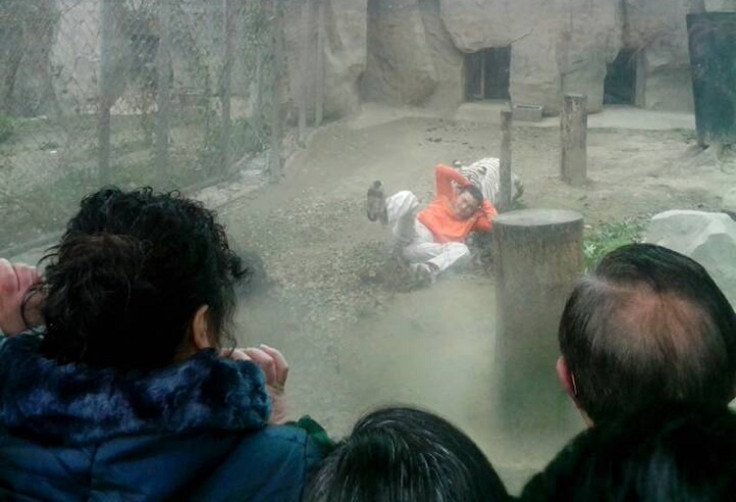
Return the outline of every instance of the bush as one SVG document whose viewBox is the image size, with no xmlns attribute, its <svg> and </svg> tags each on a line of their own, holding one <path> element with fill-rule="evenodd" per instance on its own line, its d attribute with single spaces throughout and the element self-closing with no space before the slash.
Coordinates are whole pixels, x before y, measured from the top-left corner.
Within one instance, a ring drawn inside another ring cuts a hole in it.
<svg viewBox="0 0 736 502">
<path fill-rule="evenodd" d="M 603 256 L 617 248 L 630 243 L 641 242 L 644 225 L 641 221 L 628 219 L 622 221 L 616 222 L 605 223 L 591 230 L 590 234 L 585 237 L 584 242 L 584 251 L 585 267 L 587 271 L 594 267 Z"/>
<path fill-rule="evenodd" d="M 0 113 L 0 144 L 1 144 L 8 140 L 12 136 L 13 132 L 13 125 L 11 119 L 7 115 Z"/>
</svg>

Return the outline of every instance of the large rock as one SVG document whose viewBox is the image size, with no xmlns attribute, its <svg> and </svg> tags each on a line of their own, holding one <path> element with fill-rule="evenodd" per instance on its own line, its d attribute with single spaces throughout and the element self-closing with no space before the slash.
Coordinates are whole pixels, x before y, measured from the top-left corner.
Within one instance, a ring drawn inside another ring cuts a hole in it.
<svg viewBox="0 0 736 502">
<path fill-rule="evenodd" d="M 704 266 L 732 304 L 736 305 L 736 222 L 726 214 L 686 210 L 672 210 L 655 215 L 649 224 L 646 234 L 646 241 L 672 249 L 692 258 Z"/>
<path fill-rule="evenodd" d="M 639 97 L 639 103 L 649 109 L 689 111 L 693 109 L 692 85 L 691 87 L 686 15 L 696 8 L 697 0 L 626 0 L 625 4 L 626 28 L 624 35 L 624 45 L 640 52 L 642 59 L 640 67 L 644 74 L 640 77 L 644 80 L 643 97 Z"/>
<path fill-rule="evenodd" d="M 609 0 L 573 0 L 569 2 L 528 0 L 441 0 L 442 17 L 455 45 L 463 52 L 473 52 L 485 48 L 511 46 L 510 93 L 513 102 L 545 105 L 545 112 L 556 112 L 560 109 L 562 92 L 585 93 L 589 98 L 589 111 L 597 111 L 601 109 L 606 65 L 614 59 L 620 47 L 622 19 L 616 3 Z"/>
<path fill-rule="evenodd" d="M 366 70 L 361 83 L 362 93 L 365 100 L 383 102 L 399 105 L 404 104 L 418 105 L 424 103 L 434 91 L 437 85 L 437 76 L 433 62 L 428 49 L 422 17 L 419 9 L 418 0 L 368 0 L 368 58 Z"/>
</svg>

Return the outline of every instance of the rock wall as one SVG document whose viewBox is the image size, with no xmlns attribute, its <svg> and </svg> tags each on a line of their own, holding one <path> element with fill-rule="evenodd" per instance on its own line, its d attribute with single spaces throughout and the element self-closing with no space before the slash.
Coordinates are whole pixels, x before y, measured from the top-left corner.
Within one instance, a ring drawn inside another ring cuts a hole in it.
<svg viewBox="0 0 736 502">
<path fill-rule="evenodd" d="M 665 110 L 692 110 L 692 100 L 685 15 L 695 9 L 736 10 L 735 0 L 322 0 L 322 9 L 312 0 L 306 30 L 300 2 L 286 2 L 285 34 L 288 75 L 283 96 L 293 106 L 306 78 L 309 96 L 315 97 L 317 81 L 323 81 L 325 118 L 337 118 L 356 112 L 362 100 L 452 109 L 465 99 L 465 54 L 488 48 L 511 47 L 510 94 L 514 103 L 542 104 L 549 115 L 558 112 L 564 92 L 588 94 L 589 111 L 601 110 L 606 69 L 622 48 L 635 51 L 638 71 L 637 106 Z M 47 2 L 61 15 L 43 46 L 28 53 L 13 92 L 28 104 L 25 113 L 46 113 L 49 106 L 39 106 L 42 97 L 51 94 L 65 109 L 94 108 L 99 74 L 99 0 L 33 0 Z M 179 0 L 176 22 L 189 27 L 176 34 L 172 67 L 176 92 L 216 92 L 224 44 L 223 21 L 220 4 L 198 0 Z M 233 68 L 233 95 L 236 99 L 253 94 L 253 63 L 239 57 Z M 324 81 L 304 58 L 305 42 L 315 48 L 319 23 L 324 33 Z M 119 49 L 121 84 L 125 88 L 130 70 L 129 49 Z M 237 47 L 249 42 L 242 26 L 236 40 Z M 123 32 L 117 34 L 120 48 L 130 45 Z M 192 57 L 193 46 L 200 56 Z"/>
<path fill-rule="evenodd" d="M 695 0 L 654 1 L 650 0 L 626 0 L 623 4 L 625 18 L 624 39 L 625 46 L 640 51 L 640 66 L 643 96 L 639 96 L 639 105 L 649 109 L 680 111 L 693 110 L 692 85 L 690 75 L 686 15 L 698 6 Z"/>
<path fill-rule="evenodd" d="M 428 52 L 434 66 L 437 81 L 437 85 L 432 95 L 425 104 L 429 107 L 454 111 L 464 99 L 464 55 L 454 45 L 451 37 L 442 20 L 440 0 L 419 0 L 419 7 L 423 23 Z"/>
<path fill-rule="evenodd" d="M 326 118 L 337 118 L 352 114 L 358 110 L 361 101 L 359 83 L 367 65 L 367 0 L 323 0 L 323 9 L 319 9 L 313 0 L 310 4 L 312 9 L 308 12 L 307 33 L 304 32 L 305 26 L 300 1 L 287 4 L 285 27 L 289 76 L 288 82 L 290 101 L 294 104 L 298 102 L 298 94 L 305 78 L 308 82 L 308 101 L 313 104 L 318 77 L 316 73 L 317 69 L 313 62 L 316 54 L 318 30 L 320 22 L 324 35 L 323 59 L 324 63 L 324 113 Z M 308 63 L 304 65 L 305 41 L 311 54 Z"/>
<path fill-rule="evenodd" d="M 366 70 L 361 80 L 361 95 L 363 100 L 398 105 L 421 105 L 429 107 L 452 110 L 463 101 L 463 55 L 455 46 L 441 19 L 440 0 L 369 0 L 367 15 L 368 42 Z"/>
<path fill-rule="evenodd" d="M 547 113 L 559 111 L 562 92 L 586 93 L 589 98 L 589 108 L 593 111 L 601 109 L 606 65 L 614 59 L 621 45 L 621 18 L 615 2 L 608 0 L 582 0 L 541 2 L 534 0 L 479 0 L 475 1 L 441 0 L 442 18 L 455 44 L 463 52 L 473 52 L 485 48 L 511 46 L 510 91 L 512 101 L 518 103 L 543 104 Z"/>
<path fill-rule="evenodd" d="M 366 67 L 367 55 L 367 0 L 329 0 L 326 7 L 325 84 L 325 115 L 337 117 L 345 116 L 356 111 L 360 103 L 359 80 Z"/>
<path fill-rule="evenodd" d="M 703 3 L 695 0 L 530 0 L 371 0 L 368 18 L 368 66 L 363 82 L 364 98 L 398 104 L 424 103 L 439 107 L 462 100 L 464 89 L 462 54 L 488 48 L 511 47 L 510 90 L 512 102 L 544 105 L 547 114 L 559 111 L 562 94 L 567 92 L 588 94 L 589 110 L 595 112 L 602 108 L 604 82 L 608 64 L 612 62 L 622 48 L 635 49 L 639 74 L 637 104 L 652 109 L 675 110 L 692 110 L 692 97 L 684 16 Z M 727 8 L 735 0 L 719 0 L 717 8 Z"/>
<path fill-rule="evenodd" d="M 427 101 L 435 90 L 438 82 L 436 69 L 430 56 L 418 0 L 368 0 L 368 25 L 367 66 L 361 82 L 362 97 L 368 101 L 379 101 L 391 104 L 401 104 L 420 105 Z"/>
</svg>

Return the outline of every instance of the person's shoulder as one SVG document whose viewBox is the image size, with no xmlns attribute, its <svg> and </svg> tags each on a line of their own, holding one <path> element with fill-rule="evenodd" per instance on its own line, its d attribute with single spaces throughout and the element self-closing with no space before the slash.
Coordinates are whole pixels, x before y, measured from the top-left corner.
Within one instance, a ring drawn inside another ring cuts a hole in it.
<svg viewBox="0 0 736 502">
<path fill-rule="evenodd" d="M 286 450 L 297 448 L 304 451 L 307 458 L 311 460 L 321 458 L 327 455 L 334 447 L 334 443 L 329 437 L 323 427 L 309 416 L 304 416 L 297 421 L 282 425 L 271 425 L 262 430 L 258 435 L 260 439 L 271 443 L 274 448 Z"/>
</svg>

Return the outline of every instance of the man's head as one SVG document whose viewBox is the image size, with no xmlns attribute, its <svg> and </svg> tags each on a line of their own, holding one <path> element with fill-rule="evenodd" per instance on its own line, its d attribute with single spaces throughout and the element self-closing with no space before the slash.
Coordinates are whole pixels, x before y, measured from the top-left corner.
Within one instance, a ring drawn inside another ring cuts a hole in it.
<svg viewBox="0 0 736 502">
<path fill-rule="evenodd" d="M 559 340 L 562 356 L 558 364 L 558 375 L 563 385 L 581 409 L 593 422 L 663 400 L 678 399 L 700 402 L 726 403 L 733 398 L 736 380 L 736 316 L 728 301 L 704 268 L 690 258 L 665 248 L 649 244 L 632 244 L 618 249 L 605 256 L 593 273 L 581 280 L 567 301 L 559 327 Z"/>
<path fill-rule="evenodd" d="M 453 210 L 455 217 L 462 220 L 468 219 L 478 212 L 483 200 L 482 192 L 475 185 L 467 185 L 461 189 L 454 203 Z"/>
<path fill-rule="evenodd" d="M 461 431 L 445 420 L 433 414 L 419 410 L 399 407 L 376 410 L 358 421 L 349 437 L 340 442 L 334 451 L 324 459 L 312 478 L 303 500 L 310 502 L 355 502 L 382 501 L 391 502 L 414 501 L 437 502 L 443 501 L 490 502 L 507 500 L 507 493 L 495 471 L 479 448 Z"/>
</svg>

